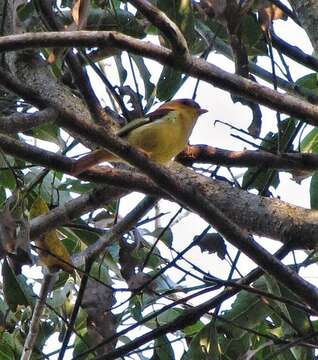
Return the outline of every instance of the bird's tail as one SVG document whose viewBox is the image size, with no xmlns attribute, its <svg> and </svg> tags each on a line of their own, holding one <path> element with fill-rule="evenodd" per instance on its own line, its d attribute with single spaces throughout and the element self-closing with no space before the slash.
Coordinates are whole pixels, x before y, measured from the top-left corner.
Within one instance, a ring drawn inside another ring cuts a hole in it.
<svg viewBox="0 0 318 360">
<path fill-rule="evenodd" d="M 102 162 L 107 161 L 112 161 L 116 160 L 116 156 L 111 153 L 105 150 L 98 149 L 100 150 L 91 151 L 89 154 L 85 155 L 75 162 L 72 168 L 71 175 L 77 176 L 78 175 L 92 167 Z"/>
</svg>

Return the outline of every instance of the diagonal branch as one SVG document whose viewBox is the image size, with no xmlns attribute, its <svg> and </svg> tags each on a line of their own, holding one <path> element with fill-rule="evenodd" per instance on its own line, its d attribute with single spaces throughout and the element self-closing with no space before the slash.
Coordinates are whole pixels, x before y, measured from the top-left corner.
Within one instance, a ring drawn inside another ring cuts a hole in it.
<svg viewBox="0 0 318 360">
<path fill-rule="evenodd" d="M 107 185 L 106 187 L 98 188 L 75 199 L 59 207 L 53 209 L 47 214 L 35 218 L 31 220 L 30 237 L 31 239 L 35 239 L 44 234 L 48 231 L 69 222 L 70 220 L 78 217 L 109 202 L 114 200 L 121 196 L 125 195 L 128 192 L 119 188 L 115 188 Z"/>
<path fill-rule="evenodd" d="M 47 297 L 52 288 L 53 284 L 56 279 L 56 275 L 49 273 L 44 276 L 42 283 L 40 292 L 39 297 L 34 308 L 31 321 L 30 328 L 24 344 L 23 350 L 20 360 L 29 360 L 32 354 L 34 346 L 38 337 L 41 317 L 43 313 L 46 303 Z"/>
<path fill-rule="evenodd" d="M 258 196 L 233 187 L 223 182 L 207 178 L 183 167 L 169 169 L 175 174 L 185 178 L 191 178 L 195 183 L 195 188 L 200 188 L 207 198 L 212 201 L 233 220 L 243 228 L 252 233 L 280 240 L 282 233 L 286 236 L 282 240 L 291 239 L 297 242 L 297 248 L 314 248 L 316 243 L 317 223 L 318 212 L 290 205 L 278 199 L 270 199 Z M 40 221 L 34 219 L 32 223 L 31 232 L 33 236 L 37 233 L 52 229 L 68 222 L 69 219 L 75 218 L 94 208 L 99 206 L 103 203 L 124 195 L 129 191 L 137 191 L 171 199 L 166 193 L 156 186 L 154 182 L 142 174 L 132 171 L 115 169 L 108 167 L 102 167 L 82 173 L 80 179 L 109 185 L 110 187 L 100 188 L 71 201 L 60 208 L 56 208 Z M 27 144 L 23 144 L 6 136 L 0 135 L 0 147 L 4 152 L 65 173 L 70 172 L 75 161 L 64 156 L 43 150 Z M 240 156 L 252 165 L 260 165 L 261 155 L 268 156 L 268 162 L 272 159 L 274 164 L 276 159 L 279 166 L 287 165 L 290 160 L 280 162 L 270 154 L 260 154 L 246 151 L 229 153 L 225 150 L 221 150 L 221 159 L 224 163 L 231 162 L 233 157 L 238 156 L 238 164 L 240 164 Z M 299 159 L 304 158 L 304 164 L 308 163 L 313 168 L 317 166 L 318 156 L 313 154 L 300 154 Z M 293 158 L 293 154 L 286 154 L 286 158 Z M 227 153 L 225 160 L 223 152 Z"/>
<path fill-rule="evenodd" d="M 58 110 L 63 118 L 63 125 L 100 146 L 106 148 L 138 168 L 143 172 L 168 194 L 194 211 L 221 233 L 236 247 L 257 263 L 261 267 L 283 284 L 293 289 L 296 295 L 315 310 L 318 310 L 318 294 L 317 289 L 294 272 L 277 260 L 261 246 L 246 236 L 237 225 L 230 220 L 215 206 L 213 201 L 208 200 L 202 188 L 198 190 L 197 183 L 190 178 L 185 178 L 168 169 L 153 162 L 144 154 L 110 133 L 104 131 L 95 125 L 84 122 L 77 118 L 67 109 L 63 108 L 53 100 L 43 99 L 35 92 L 27 93 L 32 90 L 18 83 L 10 76 L 2 71 L 1 78 L 2 84 L 12 91 L 22 91 L 24 97 L 40 104 L 49 104 Z M 231 84 L 235 92 L 240 91 L 242 95 L 254 100 L 258 99 L 266 105 L 270 104 L 273 107 L 289 113 L 293 113 L 315 123 L 318 118 L 318 109 L 310 104 L 287 95 L 283 95 L 247 80 L 225 72 L 216 67 L 201 60 L 192 58 L 185 61 L 180 65 L 189 73 L 193 72 L 198 78 L 202 78 L 224 88 Z M 171 62 L 171 51 L 158 49 L 165 54 Z M 113 32 L 110 38 L 114 38 Z M 216 77 L 216 71 L 220 76 Z"/>
<path fill-rule="evenodd" d="M 177 161 L 178 161 L 185 165 L 190 166 L 196 163 L 202 163 L 238 167 L 264 167 L 272 169 L 276 169 L 289 171 L 293 170 L 314 171 L 318 170 L 318 155 L 310 153 L 282 153 L 278 155 L 267 151 L 255 151 L 249 150 L 235 151 L 218 148 L 201 144 L 203 145 L 193 145 L 189 146 L 181 153 L 177 157 Z"/>
<path fill-rule="evenodd" d="M 146 0 L 128 0 L 133 5 L 154 25 L 162 32 L 169 41 L 171 45 L 172 49 L 176 56 L 176 60 L 182 60 L 179 58 L 177 59 L 178 55 L 180 57 L 187 56 L 189 53 L 186 41 L 182 33 L 176 24 L 163 12 Z"/>
<path fill-rule="evenodd" d="M 189 57 L 181 62 L 176 62 L 176 58 L 173 52 L 165 48 L 124 35 L 116 32 L 79 31 L 74 32 L 27 33 L 19 35 L 11 35 L 0 38 L 0 51 L 10 51 L 36 47 L 80 47 L 86 46 L 90 47 L 111 46 L 131 52 L 157 61 L 162 64 L 168 65 L 191 76 L 205 81 L 222 89 L 244 97 L 250 100 L 300 119 L 312 125 L 316 126 L 318 122 L 318 108 L 308 102 L 287 94 L 283 94 L 239 76 L 225 71 L 214 65 L 209 63 L 202 59 L 193 57 Z M 19 87 L 12 77 L 4 71 L 0 71 L 0 83 L 4 86 L 18 94 L 35 105 L 54 106 L 54 100 L 46 99 L 46 102 L 36 100 L 37 96 L 34 92 L 30 94 L 28 89 L 20 84 Z"/>
<path fill-rule="evenodd" d="M 233 296 L 239 292 L 239 288 L 228 288 L 213 298 L 195 307 L 185 310 L 182 315 L 164 325 L 160 326 L 153 330 L 118 348 L 110 353 L 101 356 L 96 359 L 100 360 L 105 359 L 109 360 L 116 359 L 122 355 L 127 355 L 128 352 L 141 347 L 143 345 L 165 334 L 174 332 L 194 323 L 198 320 L 206 313 Z M 238 284 L 247 285 L 254 281 L 262 275 L 263 271 L 259 268 L 253 270 L 245 277 L 238 282 Z M 73 358 L 73 360 L 82 359 L 84 355 L 95 350 L 103 344 L 112 340 L 111 338 L 106 340 L 98 346 L 84 352 Z M 288 254 L 289 250 L 284 246 L 274 255 L 279 259 L 282 259 Z M 142 320 L 143 323 L 150 320 L 152 315 L 149 315 Z M 136 325 L 130 325 L 130 330 L 134 329 Z M 127 333 L 125 330 L 120 333 Z M 137 324 L 139 326 L 140 322 Z"/>
<path fill-rule="evenodd" d="M 29 130 L 33 128 L 56 120 L 58 115 L 58 112 L 52 108 L 48 108 L 34 113 L 15 113 L 11 115 L 7 116 L 0 116 L 0 132 L 5 134 L 12 133 L 12 134 Z"/>
</svg>

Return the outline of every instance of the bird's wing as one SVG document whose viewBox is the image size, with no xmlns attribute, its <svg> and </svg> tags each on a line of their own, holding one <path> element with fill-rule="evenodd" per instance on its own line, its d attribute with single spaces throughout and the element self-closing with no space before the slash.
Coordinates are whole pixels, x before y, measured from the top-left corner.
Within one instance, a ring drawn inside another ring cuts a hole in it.
<svg viewBox="0 0 318 360">
<path fill-rule="evenodd" d="M 143 118 L 138 118 L 134 120 L 130 121 L 130 122 L 120 129 L 118 130 L 117 135 L 118 136 L 123 137 L 133 130 L 144 125 L 152 122 L 156 120 L 161 119 L 172 111 L 174 110 L 172 109 L 160 108 L 148 114 Z"/>
</svg>

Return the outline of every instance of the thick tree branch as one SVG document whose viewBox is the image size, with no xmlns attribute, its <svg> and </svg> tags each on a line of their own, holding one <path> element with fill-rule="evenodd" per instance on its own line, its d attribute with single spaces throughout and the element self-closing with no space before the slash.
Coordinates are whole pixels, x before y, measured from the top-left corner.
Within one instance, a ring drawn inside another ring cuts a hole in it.
<svg viewBox="0 0 318 360">
<path fill-rule="evenodd" d="M 308 68 L 309 68 L 316 72 L 318 71 L 318 59 L 314 57 L 303 52 L 302 50 L 295 46 L 293 46 L 289 43 L 286 42 L 275 34 L 273 32 L 272 37 L 273 46 L 278 50 L 292 59 Z"/>
<path fill-rule="evenodd" d="M 223 182 L 209 179 L 183 167 L 178 167 L 171 170 L 178 176 L 191 179 L 195 182 L 195 188 L 201 189 L 209 201 L 213 201 L 230 218 L 242 227 L 251 233 L 276 239 L 297 241 L 297 248 L 312 248 L 316 246 L 316 234 L 318 230 L 317 220 L 318 212 L 290 205 L 278 199 L 270 199 L 261 197 L 233 187 Z M 86 181 L 92 181 L 102 184 L 109 184 L 113 188 L 98 189 L 91 194 L 85 194 L 62 207 L 52 210 L 53 214 L 49 213 L 47 220 L 43 216 L 41 221 L 44 221 L 42 225 L 32 225 L 31 230 L 32 235 L 63 225 L 71 219 L 82 215 L 86 212 L 101 205 L 108 200 L 123 196 L 128 190 L 142 192 L 161 197 L 172 199 L 145 176 L 137 172 L 114 169 L 107 167 L 100 167 L 95 170 L 86 171 L 79 177 Z M 27 144 L 23 144 L 6 136 L 0 135 L 0 147 L 8 154 L 66 173 L 70 172 L 75 161 L 64 156 L 43 150 Z M 215 157 L 220 157 L 223 164 L 231 161 L 232 157 L 238 156 L 238 164 L 240 164 L 240 157 L 251 165 L 260 165 L 261 157 L 265 157 L 265 162 L 271 161 L 280 167 L 293 163 L 293 154 L 286 154 L 287 159 L 286 163 L 283 155 L 281 162 L 278 156 L 267 153 L 249 152 L 228 152 L 224 149 L 216 152 Z M 301 154 L 300 159 L 304 156 L 304 165 L 308 162 L 310 166 L 317 166 L 318 158 L 315 154 Z M 213 154 L 208 146 L 208 157 Z M 284 234 L 284 238 L 280 237 Z"/>
<path fill-rule="evenodd" d="M 69 223 L 71 219 L 77 218 L 91 210 L 93 210 L 104 205 L 109 202 L 114 200 L 121 196 L 125 195 L 128 192 L 119 188 L 115 188 L 107 185 L 106 187 L 97 189 L 89 193 L 87 193 L 63 205 L 52 210 L 47 215 L 42 215 L 31 220 L 30 233 L 30 239 L 36 239 L 44 234 L 48 231 L 64 224 Z"/>
<path fill-rule="evenodd" d="M 198 188 L 197 183 L 190 178 L 181 178 L 179 173 L 175 173 L 164 167 L 150 161 L 148 157 L 128 144 L 92 124 L 90 125 L 77 118 L 66 109 L 61 109 L 60 105 L 53 101 L 51 105 L 58 109 L 63 117 L 63 122 L 65 127 L 74 131 L 100 146 L 104 147 L 110 150 L 116 155 L 121 157 L 141 170 L 151 178 L 160 187 L 174 198 L 187 206 L 197 213 L 205 220 L 212 225 L 221 233 L 236 247 L 257 263 L 262 268 L 281 282 L 293 290 L 300 298 L 314 309 L 318 310 L 318 294 L 316 288 L 305 281 L 296 273 L 272 257 L 266 250 L 243 234 L 238 226 L 227 218 L 206 196 L 205 192 Z M 235 92 L 240 91 L 242 95 L 254 100 L 258 99 L 265 104 L 286 112 L 316 123 L 318 110 L 310 104 L 287 95 L 283 95 L 242 78 L 227 73 L 199 59 L 188 59 L 181 64 L 186 73 L 193 72 L 198 78 L 202 78 L 223 88 L 230 84 Z M 20 91 L 28 89 L 21 85 L 17 86 L 16 82 L 7 74 L 2 73 L 2 84 L 12 90 L 11 85 Z M 40 99 L 32 90 L 32 94 L 23 91 L 25 97 L 45 104 L 49 99 Z M 168 50 L 168 60 L 171 55 Z"/>
<path fill-rule="evenodd" d="M 203 163 L 237 167 L 263 167 L 273 169 L 284 170 L 289 171 L 293 170 L 314 171 L 318 170 L 318 155 L 310 153 L 282 153 L 279 155 L 264 151 L 253 151 L 251 150 L 235 151 L 217 148 L 203 144 L 201 145 L 193 145 L 189 146 L 181 153 L 177 156 L 176 160 L 187 166 L 191 166 L 195 163 Z"/>
<path fill-rule="evenodd" d="M 119 49 L 123 49 L 139 55 L 147 57 L 186 73 L 194 77 L 205 81 L 222 89 L 229 91 L 253 101 L 302 120 L 315 126 L 318 124 L 318 111 L 317 107 L 307 102 L 290 95 L 280 93 L 234 74 L 229 73 L 212 64 L 211 64 L 200 58 L 189 57 L 180 63 L 175 61 L 175 56 L 172 51 L 116 32 L 77 31 L 73 32 L 28 33 L 20 35 L 13 35 L 0 38 L 0 51 L 10 51 L 35 47 L 51 47 L 86 46 L 90 47 L 101 46 L 113 46 Z M 54 103 L 53 99 L 48 99 L 44 102 L 35 100 L 38 96 L 33 92 L 33 94 L 28 94 L 28 90 L 23 91 L 23 86 L 13 86 L 14 81 L 10 76 L 4 72 L 0 72 L 2 85 L 17 93 L 26 100 L 47 106 L 50 102 Z"/>
<path fill-rule="evenodd" d="M 318 4 L 316 0 L 289 0 L 289 2 L 292 6 L 297 15 L 298 18 L 303 28 L 306 32 L 310 39 L 316 55 L 318 51 L 318 35 L 317 31 L 318 21 Z"/>
<path fill-rule="evenodd" d="M 122 236 L 132 228 L 142 217 L 146 215 L 157 202 L 157 198 L 149 196 L 146 196 L 137 206 L 120 221 L 116 224 L 103 236 L 98 239 L 95 243 L 88 247 L 82 252 L 74 255 L 72 259 L 75 266 L 80 266 L 87 261 L 93 258 L 106 248 L 115 242 L 120 240 Z"/>
<path fill-rule="evenodd" d="M 149 2 L 145 0 L 128 0 L 133 5 L 154 25 L 160 30 L 169 41 L 171 45 L 172 49 L 176 56 L 175 61 L 180 61 L 184 55 L 185 56 L 189 54 L 187 43 L 182 33 L 176 24 L 172 21 L 171 21 L 167 15 Z"/>
<path fill-rule="evenodd" d="M 48 108 L 34 113 L 16 113 L 8 116 L 4 116 L 0 117 L 0 132 L 5 134 L 12 133 L 12 134 L 26 131 L 49 122 L 54 122 L 58 116 L 58 112 L 52 108 Z"/>
</svg>

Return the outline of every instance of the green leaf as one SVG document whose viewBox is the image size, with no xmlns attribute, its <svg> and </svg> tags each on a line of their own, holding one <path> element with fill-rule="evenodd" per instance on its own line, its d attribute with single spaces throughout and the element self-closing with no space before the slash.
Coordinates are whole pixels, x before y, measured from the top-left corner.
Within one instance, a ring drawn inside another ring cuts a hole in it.
<svg viewBox="0 0 318 360">
<path fill-rule="evenodd" d="M 264 169 L 257 167 L 253 167 L 248 169 L 244 175 L 242 185 L 243 188 L 251 189 L 254 188 L 261 192 L 263 191 L 265 185 L 269 183 L 270 179 L 270 186 L 277 188 L 280 181 L 278 172 L 274 170 L 265 168 Z M 280 148 L 284 149 L 294 131 L 297 121 L 292 118 L 288 118 L 281 122 L 281 130 L 282 132 L 280 140 Z M 261 149 L 277 152 L 278 135 L 271 132 L 269 132 L 261 143 Z"/>
<path fill-rule="evenodd" d="M 267 275 L 264 275 L 266 282 L 268 290 L 271 293 L 278 296 L 282 296 L 280 284 L 276 281 L 276 279 L 271 276 Z M 273 308 L 276 309 L 277 314 L 281 314 L 292 323 L 292 320 L 290 315 L 288 306 L 285 304 L 281 302 L 277 301 L 270 301 L 272 305 Z M 278 315 L 279 321 L 280 322 L 276 325 L 282 325 L 285 334 L 295 334 L 294 330 L 287 321 L 285 321 L 279 316 Z"/>
<path fill-rule="evenodd" d="M 47 300 L 49 304 L 53 307 L 57 309 L 63 305 L 69 294 L 74 288 L 75 286 L 73 277 L 72 279 L 70 276 L 62 288 L 55 290 L 54 290 L 52 298 L 51 298 Z"/>
<path fill-rule="evenodd" d="M 25 181 L 28 185 L 36 180 L 39 184 L 34 188 L 33 192 L 34 200 L 40 193 L 44 200 L 49 204 L 53 203 L 55 205 L 63 205 L 73 199 L 70 194 L 70 190 L 64 190 L 66 191 L 60 189 L 61 183 L 58 176 L 55 176 L 55 172 L 52 171 L 45 175 L 45 177 L 39 180 L 39 175 L 42 174 L 43 168 L 32 168 L 32 171 L 28 173 L 25 177 Z"/>
<path fill-rule="evenodd" d="M 5 188 L 2 186 L 0 186 L 0 207 L 5 202 L 7 197 L 6 195 Z"/>
<path fill-rule="evenodd" d="M 86 329 L 81 329 L 83 330 L 79 331 L 81 338 L 77 336 L 76 336 L 74 344 L 73 357 L 75 357 L 88 350 L 89 348 L 90 347 L 86 344 L 90 344 L 90 339 Z M 90 353 L 85 355 L 85 360 L 92 360 L 96 358 L 96 355 Z"/>
<path fill-rule="evenodd" d="M 162 71 L 160 77 L 158 81 L 156 93 L 157 93 L 157 98 L 161 101 L 167 101 L 171 99 L 176 93 L 179 89 L 183 82 L 183 78 L 182 73 L 171 68 L 167 66 L 165 66 Z"/>
<path fill-rule="evenodd" d="M 143 307 L 142 304 L 142 300 L 141 296 L 137 295 L 138 296 L 134 296 L 130 301 L 129 308 L 132 316 L 136 321 L 140 321 L 143 319 L 142 312 Z"/>
<path fill-rule="evenodd" d="M 122 33 L 138 38 L 142 38 L 146 36 L 144 23 L 137 18 L 134 14 L 128 11 L 121 9 L 117 7 L 115 11 L 108 9 L 95 8 L 91 7 L 90 10 L 87 21 L 87 30 L 119 31 Z M 71 14 L 69 11 L 65 11 L 64 14 L 67 21 L 71 21 Z"/>
<path fill-rule="evenodd" d="M 9 170 L 5 170 L 5 168 L 7 168 L 10 166 L 14 166 L 15 162 L 14 158 L 8 155 L 0 154 L 0 168 L 4 168 L 3 170 L 0 170 L 0 184 L 3 188 L 7 188 L 13 191 L 16 187 L 16 179 L 13 170 L 8 169 Z M 5 155 L 5 160 L 4 158 Z"/>
<path fill-rule="evenodd" d="M 59 146 L 64 143 L 60 136 L 60 127 L 56 126 L 56 125 L 51 123 L 47 123 L 37 127 L 27 132 L 26 133 L 26 134 L 42 140 L 54 143 Z"/>
<path fill-rule="evenodd" d="M 122 62 L 122 60 L 121 55 L 115 55 L 114 58 L 116 65 L 119 78 L 120 86 L 123 86 L 127 78 L 127 71 L 124 66 Z"/>
<path fill-rule="evenodd" d="M 197 334 L 197 333 L 201 331 L 201 329 L 205 326 L 203 322 L 199 320 L 194 324 L 188 326 L 183 329 L 183 332 L 186 337 L 192 337 Z"/>
<path fill-rule="evenodd" d="M 151 74 L 146 65 L 145 64 L 144 59 L 140 56 L 135 55 L 131 55 L 131 56 L 135 63 L 139 71 L 141 77 L 143 81 L 145 90 L 145 100 L 147 100 L 147 101 L 152 97 L 154 101 L 154 97 L 155 85 L 150 81 L 151 77 Z M 150 104 L 148 105 L 147 103 L 148 107 Z"/>
<path fill-rule="evenodd" d="M 73 249 L 75 249 L 84 245 L 91 245 L 96 242 L 100 235 L 94 229 L 89 227 L 84 220 L 80 219 L 78 219 L 72 223 L 76 226 L 72 227 L 65 227 L 61 228 L 61 232 L 72 242 L 74 247 Z M 76 225 L 80 226 L 77 229 Z M 83 228 L 80 227 L 82 226 Z"/>
<path fill-rule="evenodd" d="M 16 359 L 16 355 L 14 349 L 15 346 L 14 345 L 13 335 L 8 333 L 9 332 L 4 332 L 0 334 L 0 359 L 3 360 L 14 360 Z"/>
<path fill-rule="evenodd" d="M 154 329 L 158 327 L 158 325 L 161 326 L 165 325 L 170 322 L 174 320 L 180 316 L 184 313 L 184 310 L 182 309 L 174 308 L 176 309 L 171 308 L 173 309 L 168 309 L 168 310 L 160 314 L 146 323 L 146 326 L 151 329 Z"/>
<path fill-rule="evenodd" d="M 18 305 L 22 305 L 26 306 L 30 305 L 33 306 L 35 301 L 35 295 L 33 292 L 31 287 L 27 285 L 27 278 L 23 275 L 16 275 L 11 268 L 6 259 L 5 259 L 3 263 L 2 269 L 3 283 L 3 289 L 5 300 L 9 307 L 11 311 L 16 311 Z"/>
<path fill-rule="evenodd" d="M 296 85 L 299 86 L 304 87 L 308 89 L 313 90 L 318 96 L 318 77 L 316 72 L 314 73 L 308 74 L 302 77 L 296 81 Z"/>
<path fill-rule="evenodd" d="M 174 360 L 175 358 L 173 349 L 170 342 L 167 337 L 168 336 L 161 336 L 155 340 L 154 347 L 154 353 L 151 359 L 152 360 Z"/>
<path fill-rule="evenodd" d="M 92 276 L 98 279 L 104 283 L 111 286 L 113 283 L 109 274 L 109 270 L 108 267 L 102 264 L 94 262 L 91 269 L 90 274 Z"/>
<path fill-rule="evenodd" d="M 318 153 L 318 128 L 315 128 L 309 132 L 301 142 L 300 144 L 300 148 L 301 152 L 306 153 Z"/>
<path fill-rule="evenodd" d="M 195 21 L 192 4 L 192 0 L 158 0 L 156 6 L 161 10 L 172 20 L 177 24 L 179 28 L 182 32 L 187 42 L 189 49 L 191 53 L 196 54 L 203 51 L 206 46 L 206 43 L 202 37 L 196 32 L 195 27 Z"/>
<path fill-rule="evenodd" d="M 267 317 L 271 315 L 272 311 L 266 307 L 264 305 L 259 296 L 245 291 L 241 291 L 237 296 L 230 310 L 223 311 L 222 315 L 225 319 L 233 321 L 245 327 L 249 328 L 253 328 L 257 326 L 259 322 L 263 320 Z M 267 288 L 264 277 L 260 277 L 253 285 L 254 287 L 261 290 L 267 290 Z M 240 334 L 243 330 L 234 327 L 223 323 L 223 327 L 225 326 L 231 328 L 235 333 L 236 334 Z"/>
<path fill-rule="evenodd" d="M 318 172 L 315 172 L 311 179 L 310 186 L 310 201 L 311 209 L 318 209 Z"/>
<path fill-rule="evenodd" d="M 160 235 L 160 240 L 168 247 L 170 248 L 172 246 L 173 240 L 173 234 L 170 228 L 158 227 L 153 232 L 148 235 L 150 235 L 157 239 Z"/>
<path fill-rule="evenodd" d="M 58 188 L 58 190 L 68 192 L 66 193 L 72 192 L 82 194 L 82 193 L 86 193 L 94 188 L 95 185 L 91 183 L 84 182 L 78 179 L 71 179 L 69 178 L 56 188 Z"/>
<path fill-rule="evenodd" d="M 210 323 L 203 327 L 200 331 L 192 340 L 190 344 L 189 348 L 187 352 L 183 354 L 181 360 L 216 360 L 220 359 L 220 353 L 217 342 L 217 335 L 215 330 L 214 321 L 211 321 Z"/>
<path fill-rule="evenodd" d="M 263 32 L 261 30 L 259 22 L 254 14 L 243 16 L 242 27 L 242 40 L 245 46 L 249 56 L 263 55 L 267 55 L 267 47 L 264 36 Z"/>
</svg>

